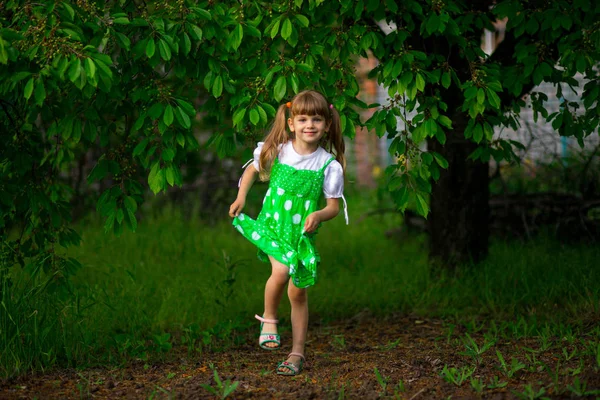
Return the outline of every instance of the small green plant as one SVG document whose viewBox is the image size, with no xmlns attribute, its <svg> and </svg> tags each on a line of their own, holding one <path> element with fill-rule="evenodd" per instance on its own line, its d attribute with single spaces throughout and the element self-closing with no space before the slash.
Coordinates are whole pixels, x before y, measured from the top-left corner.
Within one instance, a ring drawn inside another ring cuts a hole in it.
<svg viewBox="0 0 600 400">
<path fill-rule="evenodd" d="M 401 379 L 400 379 L 394 388 L 394 398 L 400 398 L 400 393 L 402 393 L 406 391 L 405 385 L 403 380 Z"/>
<path fill-rule="evenodd" d="M 335 335 L 333 336 L 333 340 L 332 342 L 333 346 L 339 349 L 344 349 L 346 348 L 346 344 L 345 339 L 343 335 Z"/>
<path fill-rule="evenodd" d="M 193 323 L 184 328 L 183 333 L 181 340 L 183 345 L 186 345 L 188 352 L 188 356 L 192 356 L 196 352 L 202 352 L 202 346 L 196 344 L 201 336 L 201 332 L 200 327 L 197 323 Z"/>
<path fill-rule="evenodd" d="M 463 339 L 463 343 L 466 349 L 465 351 L 460 353 L 461 354 L 469 356 L 475 361 L 477 365 L 480 365 L 482 361 L 482 355 L 494 345 L 496 341 L 485 341 L 481 347 L 477 343 L 467 332 Z"/>
<path fill-rule="evenodd" d="M 382 389 L 382 393 L 380 393 L 380 396 L 385 396 L 387 389 L 389 378 L 382 376 L 379 371 L 377 367 L 375 367 L 374 370 L 375 375 L 377 380 L 379 384 Z"/>
<path fill-rule="evenodd" d="M 217 288 L 221 295 L 215 298 L 215 302 L 220 306 L 224 308 L 228 305 L 235 292 L 234 287 L 236 280 L 236 268 L 244 263 L 246 260 L 239 260 L 232 263 L 231 257 L 223 249 L 222 254 L 222 262 L 218 263 L 219 267 L 224 275 L 223 280 L 217 284 Z"/>
<path fill-rule="evenodd" d="M 175 372 L 169 372 L 167 375 L 167 379 L 169 379 L 169 380 L 173 378 L 177 375 Z"/>
<path fill-rule="evenodd" d="M 521 399 L 528 400 L 535 400 L 540 399 L 549 400 L 549 398 L 545 396 L 546 392 L 545 388 L 541 387 L 536 391 L 530 383 L 524 386 L 524 392 L 512 391 L 514 395 Z"/>
<path fill-rule="evenodd" d="M 460 369 L 452 367 L 448 368 L 446 364 L 441 372 L 441 376 L 448 382 L 453 384 L 457 386 L 462 386 L 467 379 L 469 379 L 476 369 L 476 367 L 470 368 L 466 366 L 461 367 Z"/>
<path fill-rule="evenodd" d="M 485 386 L 483 382 L 480 378 L 471 378 L 470 381 L 471 386 L 476 393 L 481 394 L 483 391 Z"/>
<path fill-rule="evenodd" d="M 343 383 L 340 388 L 340 392 L 339 390 L 337 399 L 340 400 L 344 400 L 345 398 L 345 384 Z"/>
<path fill-rule="evenodd" d="M 539 334 L 538 338 L 540 346 L 538 350 L 541 352 L 543 352 L 547 350 L 552 346 L 551 337 L 550 327 L 546 324 L 543 330 L 538 330 L 538 334 Z"/>
<path fill-rule="evenodd" d="M 587 396 L 600 395 L 600 390 L 587 390 L 587 383 L 584 381 L 580 381 L 579 377 L 576 377 L 574 380 L 572 385 L 568 385 L 567 388 L 570 392 L 579 397 Z"/>
<path fill-rule="evenodd" d="M 569 354 L 569 350 L 565 347 L 562 348 L 562 353 L 566 361 L 570 361 L 572 359 L 576 356 L 578 351 L 577 347 L 574 347 L 573 351 L 570 353 Z"/>
<path fill-rule="evenodd" d="M 506 377 L 510 379 L 520 370 L 527 367 L 517 359 L 512 357 L 510 366 L 506 363 L 502 355 L 499 350 L 495 350 L 500 363 L 500 370 Z"/>
<path fill-rule="evenodd" d="M 399 338 L 394 341 L 389 341 L 386 345 L 380 346 L 378 346 L 378 348 L 384 351 L 388 351 L 396 348 L 399 344 L 401 340 L 401 338 Z"/>
<path fill-rule="evenodd" d="M 212 363 L 208 364 L 213 372 L 216 387 L 213 387 L 207 384 L 202 384 L 201 386 L 210 393 L 222 399 L 226 398 L 236 390 L 239 384 L 238 380 L 232 383 L 231 383 L 229 379 L 223 382 L 219 376 L 217 370 Z"/>
<path fill-rule="evenodd" d="M 488 383 L 487 388 L 492 389 L 502 388 L 506 386 L 507 386 L 508 382 L 500 381 L 498 377 L 499 376 L 494 376 L 491 381 L 492 382 Z"/>
<path fill-rule="evenodd" d="M 153 340 L 156 347 L 159 351 L 163 353 L 167 352 L 172 349 L 171 338 L 171 334 L 169 333 L 165 333 L 160 335 L 157 334 L 153 335 Z"/>
</svg>

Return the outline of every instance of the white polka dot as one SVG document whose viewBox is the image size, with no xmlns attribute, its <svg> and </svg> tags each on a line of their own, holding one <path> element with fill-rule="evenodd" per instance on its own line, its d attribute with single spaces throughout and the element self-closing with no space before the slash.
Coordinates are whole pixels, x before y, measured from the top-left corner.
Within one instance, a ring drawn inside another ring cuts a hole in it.
<svg viewBox="0 0 600 400">
<path fill-rule="evenodd" d="M 259 240 L 261 238 L 260 234 L 257 233 L 259 232 L 253 232 L 252 235 L 252 239 L 257 240 Z"/>
<path fill-rule="evenodd" d="M 275 201 L 275 199 L 272 200 L 272 205 L 274 205 Z"/>
<path fill-rule="evenodd" d="M 287 261 L 287 257 L 284 255 L 282 255 L 282 259 L 285 261 Z"/>
<path fill-rule="evenodd" d="M 315 258 L 313 256 L 310 260 L 310 262 L 311 264 L 315 262 Z"/>
<path fill-rule="evenodd" d="M 271 192 L 271 188 L 270 187 L 266 193 L 267 198 L 269 195 L 270 197 Z"/>
<path fill-rule="evenodd" d="M 301 194 L 297 194 L 297 197 L 301 197 L 300 198 L 304 196 Z"/>
<path fill-rule="evenodd" d="M 292 257 L 293 256 L 293 252 L 291 251 L 290 251 L 286 254 L 288 258 L 289 257 Z"/>
<path fill-rule="evenodd" d="M 292 264 L 290 264 L 290 269 L 294 270 L 294 265 Z"/>
<path fill-rule="evenodd" d="M 295 214 L 292 219 L 293 223 L 296 224 L 300 224 L 301 220 L 301 215 L 299 214 Z"/>
<path fill-rule="evenodd" d="M 289 210 L 288 211 L 292 208 L 292 202 L 291 200 L 287 200 L 286 202 L 285 200 L 284 206 L 285 210 Z"/>
<path fill-rule="evenodd" d="M 271 216 L 271 214 L 270 213 L 266 213 L 266 218 L 270 218 Z"/>
<path fill-rule="evenodd" d="M 239 216 L 238 214 L 238 219 L 241 221 L 243 221 L 245 218 L 244 214 L 240 214 Z"/>
<path fill-rule="evenodd" d="M 272 247 L 279 247 L 277 243 L 273 241 L 272 243 Z"/>
<path fill-rule="evenodd" d="M 241 233 L 243 234 L 244 232 L 242 227 L 238 225 L 237 227 L 236 225 L 237 230 Z"/>
<path fill-rule="evenodd" d="M 279 214 L 280 213 L 276 212 L 274 214 L 274 218 L 277 222 L 279 219 Z"/>
<path fill-rule="evenodd" d="M 277 190 L 277 194 L 279 195 L 283 195 L 285 192 L 286 191 L 282 188 L 278 188 Z"/>
<path fill-rule="evenodd" d="M 310 200 L 307 200 L 305 203 L 305 209 L 308 210 L 310 206 Z"/>
</svg>

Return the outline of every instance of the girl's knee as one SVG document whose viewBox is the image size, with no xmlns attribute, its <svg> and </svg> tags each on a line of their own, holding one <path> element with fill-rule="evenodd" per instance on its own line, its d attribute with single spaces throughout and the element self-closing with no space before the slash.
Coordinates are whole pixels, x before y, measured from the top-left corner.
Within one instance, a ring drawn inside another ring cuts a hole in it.
<svg viewBox="0 0 600 400">
<path fill-rule="evenodd" d="M 283 285 L 287 282 L 289 278 L 289 274 L 288 270 L 284 269 L 274 268 L 272 271 L 270 279 L 271 279 Z"/>
<path fill-rule="evenodd" d="M 288 286 L 288 295 L 290 302 L 295 303 L 302 303 L 307 301 L 307 289 L 300 289 L 295 286 L 291 281 Z"/>
</svg>

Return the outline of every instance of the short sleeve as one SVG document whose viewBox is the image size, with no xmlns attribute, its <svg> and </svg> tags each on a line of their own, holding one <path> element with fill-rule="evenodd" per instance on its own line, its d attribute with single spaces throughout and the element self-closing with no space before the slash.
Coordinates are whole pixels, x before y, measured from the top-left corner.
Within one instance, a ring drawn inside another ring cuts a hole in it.
<svg viewBox="0 0 600 400">
<path fill-rule="evenodd" d="M 324 178 L 323 191 L 325 198 L 338 198 L 342 197 L 344 189 L 344 176 L 343 169 L 341 165 L 338 161 L 334 160 L 327 167 L 324 172 Z"/>
<path fill-rule="evenodd" d="M 264 142 L 258 142 L 257 146 L 253 153 L 253 157 L 254 159 L 253 161 L 253 165 L 257 171 L 260 171 L 260 156 Z"/>
</svg>

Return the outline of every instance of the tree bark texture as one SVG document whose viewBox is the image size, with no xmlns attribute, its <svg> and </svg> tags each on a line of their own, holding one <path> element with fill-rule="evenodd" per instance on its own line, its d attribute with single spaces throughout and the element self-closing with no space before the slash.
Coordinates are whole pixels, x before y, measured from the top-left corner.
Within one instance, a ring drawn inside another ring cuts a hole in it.
<svg viewBox="0 0 600 400">
<path fill-rule="evenodd" d="M 454 129 L 448 132 L 446 145 L 441 145 L 436 139 L 428 141 L 428 150 L 438 152 L 446 158 L 449 164 L 448 168 L 441 171 L 439 180 L 433 184 L 430 202 L 431 212 L 428 222 L 430 237 L 430 247 L 429 258 L 435 263 L 441 263 L 449 267 L 472 261 L 477 263 L 488 255 L 490 213 L 489 208 L 489 164 L 466 159 L 477 148 L 476 144 L 464 138 L 464 132 L 469 118 L 463 113 L 457 112 L 453 118 Z"/>
</svg>

